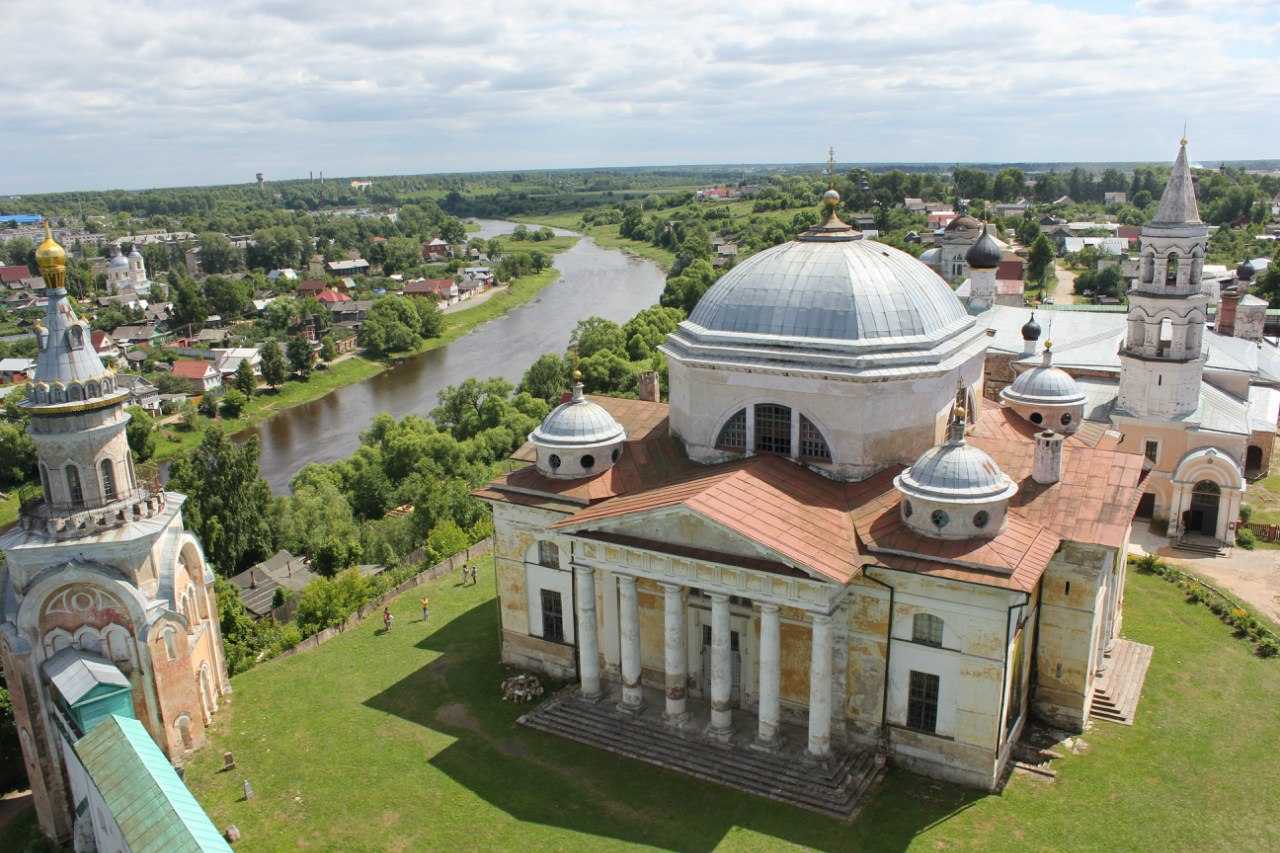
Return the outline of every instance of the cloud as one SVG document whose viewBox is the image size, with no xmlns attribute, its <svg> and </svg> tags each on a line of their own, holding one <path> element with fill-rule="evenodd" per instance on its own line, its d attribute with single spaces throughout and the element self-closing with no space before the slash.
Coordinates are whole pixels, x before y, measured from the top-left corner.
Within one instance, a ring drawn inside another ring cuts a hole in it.
<svg viewBox="0 0 1280 853">
<path fill-rule="evenodd" d="M 248 181 L 258 169 L 280 179 L 322 170 L 328 175 L 662 163 L 821 161 L 828 144 L 841 142 L 841 160 L 882 161 L 1169 159 L 1185 117 L 1191 120 L 1197 157 L 1267 157 L 1280 130 L 1273 54 L 1280 22 L 1272 4 L 1245 0 L 1137 0 L 1132 11 L 1093 12 L 1062 0 L 957 0 L 944 8 L 917 0 L 892 4 L 767 3 L 760 0 L 704 3 L 516 0 L 420 5 L 374 0 L 355 5 L 337 0 L 179 3 L 118 0 L 107 16 L 87 0 L 7 3 L 7 29 L 16 42 L 44 45 L 50 61 L 10 63 L 3 115 L 9 149 L 23 153 L 0 164 L 0 192 Z"/>
</svg>

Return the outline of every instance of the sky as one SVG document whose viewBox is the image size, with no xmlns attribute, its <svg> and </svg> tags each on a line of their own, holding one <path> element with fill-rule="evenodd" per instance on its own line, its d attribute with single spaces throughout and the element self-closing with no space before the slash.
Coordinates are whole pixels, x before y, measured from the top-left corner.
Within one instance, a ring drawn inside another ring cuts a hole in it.
<svg viewBox="0 0 1280 853">
<path fill-rule="evenodd" d="M 685 164 L 825 162 L 829 146 L 840 163 L 1172 161 L 1186 121 L 1190 156 L 1199 162 L 1280 157 L 1280 0 L 980 0 L 823 3 L 780 0 L 628 0 L 472 0 L 463 3 L 306 0 L 160 2 L 156 0 L 4 0 L 6 44 L 25 46 L 5 62 L 0 194 L 251 182 L 260 170 L 271 179 L 472 171 Z"/>
</svg>

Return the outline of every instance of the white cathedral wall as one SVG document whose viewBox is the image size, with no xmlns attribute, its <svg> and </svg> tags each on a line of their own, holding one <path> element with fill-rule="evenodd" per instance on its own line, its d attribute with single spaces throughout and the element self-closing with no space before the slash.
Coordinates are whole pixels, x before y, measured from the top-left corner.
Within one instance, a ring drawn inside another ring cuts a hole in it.
<svg viewBox="0 0 1280 853">
<path fill-rule="evenodd" d="M 982 394 L 982 352 L 964 356 L 956 368 L 929 375 L 880 381 L 849 381 L 831 377 L 765 372 L 754 373 L 732 368 L 711 369 L 670 360 L 670 419 L 672 432 L 684 442 L 691 459 L 708 464 L 736 457 L 738 453 L 715 448 L 723 424 L 740 409 L 754 404 L 774 403 L 788 406 L 814 423 L 825 437 L 833 458 L 832 464 L 810 463 L 842 480 L 861 480 L 893 464 L 910 464 L 924 451 L 938 443 L 956 395 L 957 379 Z"/>
</svg>

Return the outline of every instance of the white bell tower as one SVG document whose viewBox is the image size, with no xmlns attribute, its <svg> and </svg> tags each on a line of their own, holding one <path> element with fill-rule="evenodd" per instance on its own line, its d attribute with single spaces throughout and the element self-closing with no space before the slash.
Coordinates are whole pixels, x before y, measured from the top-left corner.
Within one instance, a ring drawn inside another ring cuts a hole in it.
<svg viewBox="0 0 1280 853">
<path fill-rule="evenodd" d="M 1202 287 L 1202 272 L 1209 231 L 1200 219 L 1184 139 L 1154 219 L 1142 229 L 1140 275 L 1128 294 L 1129 304 L 1127 336 L 1120 356 L 1121 366 L 1119 408 L 1139 417 L 1170 418 L 1191 414 L 1198 407 L 1204 360 L 1202 348 L 1208 298 Z"/>
</svg>

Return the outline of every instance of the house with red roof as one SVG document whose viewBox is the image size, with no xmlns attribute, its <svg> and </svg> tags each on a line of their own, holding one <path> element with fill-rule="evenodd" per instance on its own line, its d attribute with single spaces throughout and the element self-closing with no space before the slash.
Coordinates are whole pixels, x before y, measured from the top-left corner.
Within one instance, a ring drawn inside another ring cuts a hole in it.
<svg viewBox="0 0 1280 853">
<path fill-rule="evenodd" d="M 222 385 L 222 375 L 212 362 L 203 360 L 176 360 L 171 367 L 173 375 L 187 380 L 191 385 L 193 394 L 197 396 Z"/>
<path fill-rule="evenodd" d="M 444 307 L 454 304 L 459 300 L 459 287 L 457 282 L 452 279 L 419 279 L 405 283 L 403 290 L 404 296 L 423 296 L 436 299 Z"/>
</svg>

